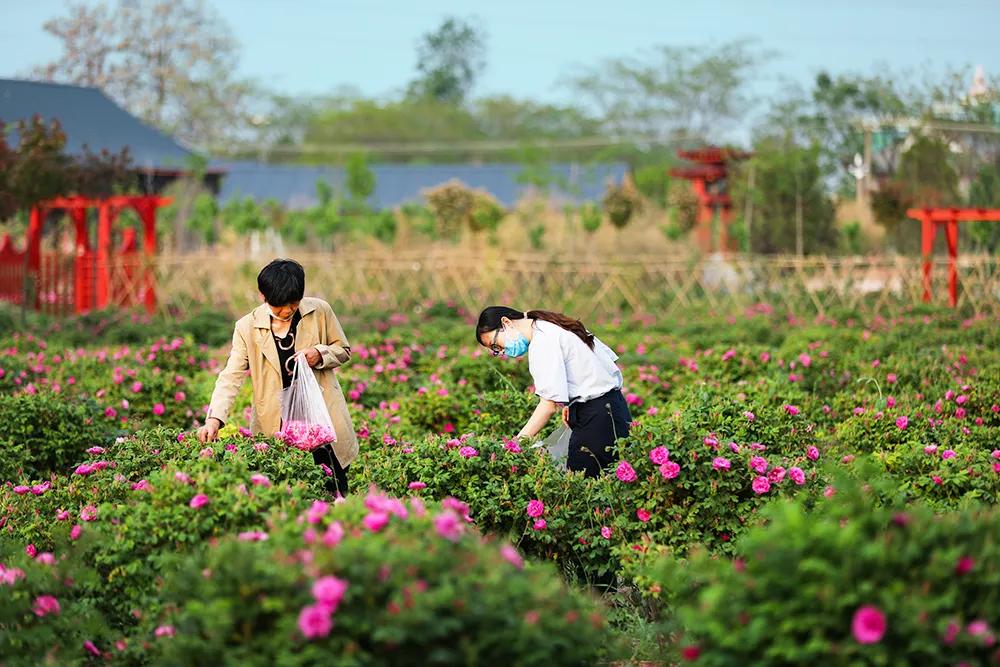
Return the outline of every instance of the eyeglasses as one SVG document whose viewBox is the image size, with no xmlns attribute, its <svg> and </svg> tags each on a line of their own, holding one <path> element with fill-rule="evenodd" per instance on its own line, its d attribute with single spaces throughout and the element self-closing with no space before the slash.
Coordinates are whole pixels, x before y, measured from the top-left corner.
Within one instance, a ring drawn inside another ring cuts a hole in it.
<svg viewBox="0 0 1000 667">
<path fill-rule="evenodd" d="M 493 356 L 495 357 L 499 356 L 502 350 L 496 343 L 500 331 L 499 327 L 495 333 L 491 342 L 490 347 Z"/>
</svg>

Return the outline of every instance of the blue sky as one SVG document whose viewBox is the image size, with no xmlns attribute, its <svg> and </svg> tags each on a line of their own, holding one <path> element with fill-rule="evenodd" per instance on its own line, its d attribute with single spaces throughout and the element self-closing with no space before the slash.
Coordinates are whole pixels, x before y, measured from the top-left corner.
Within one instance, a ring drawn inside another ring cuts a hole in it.
<svg viewBox="0 0 1000 667">
<path fill-rule="evenodd" d="M 555 102 L 571 101 L 570 92 L 558 83 L 575 68 L 608 57 L 630 55 L 657 44 L 687 45 L 716 44 L 740 38 L 755 39 L 761 48 L 779 52 L 754 85 L 758 92 L 767 94 L 787 79 L 807 85 L 818 70 L 874 72 L 887 65 L 895 70 L 960 66 L 983 64 L 989 74 L 1000 72 L 1000 0 L 768 0 L 656 0 L 505 0 L 491 3 L 435 0 L 206 0 L 231 26 L 242 47 L 241 74 L 276 90 L 292 94 L 329 92 L 346 83 L 370 95 L 386 95 L 402 89 L 413 74 L 417 39 L 449 14 L 474 19 L 488 31 L 487 68 L 476 91 L 480 94 L 505 93 Z M 58 43 L 42 31 L 42 22 L 65 11 L 63 0 L 0 0 L 0 76 L 25 75 L 33 66 L 58 56 Z"/>
</svg>

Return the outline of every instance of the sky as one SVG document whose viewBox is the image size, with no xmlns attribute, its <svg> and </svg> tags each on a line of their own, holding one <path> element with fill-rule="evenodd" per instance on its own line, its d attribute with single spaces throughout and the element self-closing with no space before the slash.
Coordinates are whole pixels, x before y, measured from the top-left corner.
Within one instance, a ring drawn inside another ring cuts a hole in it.
<svg viewBox="0 0 1000 667">
<path fill-rule="evenodd" d="M 896 71 L 968 66 L 970 81 L 974 64 L 982 64 L 988 73 L 1000 73 L 1000 0 L 503 0 L 492 2 L 449 0 L 206 0 L 230 25 L 242 48 L 239 74 L 279 92 L 295 95 L 324 94 L 348 84 L 373 97 L 399 93 L 415 73 L 415 50 L 420 35 L 433 29 L 449 14 L 474 21 L 488 33 L 487 66 L 475 91 L 476 95 L 505 94 L 551 102 L 572 102 L 572 92 L 563 83 L 574 70 L 613 57 L 637 55 L 654 45 L 716 45 L 738 39 L 752 39 L 762 49 L 778 53 L 753 84 L 756 93 L 769 94 L 790 81 L 807 86 L 818 71 L 874 73 L 888 67 Z M 64 0 L 0 0 L 0 77 L 27 75 L 33 66 L 58 57 L 59 43 L 42 30 L 43 21 L 66 12 Z"/>
</svg>

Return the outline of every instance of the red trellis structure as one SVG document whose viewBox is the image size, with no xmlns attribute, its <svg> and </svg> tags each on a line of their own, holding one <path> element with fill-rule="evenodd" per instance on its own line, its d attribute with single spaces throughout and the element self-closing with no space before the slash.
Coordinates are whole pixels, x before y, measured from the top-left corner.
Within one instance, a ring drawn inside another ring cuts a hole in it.
<svg viewBox="0 0 1000 667">
<path fill-rule="evenodd" d="M 944 226 L 948 252 L 949 292 L 949 302 L 952 307 L 956 306 L 958 293 L 957 284 L 958 222 L 1000 222 L 1000 209 L 952 208 L 916 208 L 907 210 L 907 216 L 921 222 L 922 233 L 923 279 L 924 290 L 923 302 L 931 302 L 931 258 L 938 226 Z"/>
<path fill-rule="evenodd" d="M 156 306 L 155 277 L 151 260 L 156 251 L 156 209 L 170 203 L 171 199 L 157 196 L 113 196 L 101 199 L 74 196 L 57 198 L 37 205 L 31 210 L 24 252 L 15 251 L 8 235 L 0 240 L 0 299 L 21 303 L 27 294 L 32 308 L 56 313 L 70 310 L 79 313 L 116 306 L 130 306 L 142 303 L 150 313 Z M 68 258 L 57 253 L 42 253 L 41 242 L 45 220 L 52 211 L 64 211 L 75 224 L 75 252 Z M 119 214 L 128 207 L 135 211 L 143 224 L 143 261 L 138 256 L 134 229 L 123 229 L 121 244 L 116 248 L 112 245 L 114 226 Z M 97 230 L 95 247 L 91 246 L 88 219 L 89 209 L 97 210 Z M 26 291 L 26 283 L 34 288 Z"/>
<path fill-rule="evenodd" d="M 689 151 L 679 150 L 677 154 L 680 158 L 696 163 L 697 166 L 670 169 L 670 176 L 690 180 L 699 201 L 699 207 L 695 232 L 695 240 L 701 250 L 706 253 L 712 252 L 717 249 L 726 252 L 732 249 L 728 229 L 732 216 L 732 200 L 729 193 L 728 180 L 728 163 L 744 160 L 752 156 L 751 153 L 711 146 Z M 717 211 L 720 221 L 718 246 L 713 241 L 712 227 Z"/>
</svg>

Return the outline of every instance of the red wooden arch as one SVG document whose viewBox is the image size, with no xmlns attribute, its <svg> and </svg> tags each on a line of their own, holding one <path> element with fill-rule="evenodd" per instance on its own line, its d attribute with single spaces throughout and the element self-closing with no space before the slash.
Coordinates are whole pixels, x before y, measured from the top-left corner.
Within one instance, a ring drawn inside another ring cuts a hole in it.
<svg viewBox="0 0 1000 667">
<path fill-rule="evenodd" d="M 693 162 L 696 166 L 676 168 L 670 170 L 670 176 L 690 180 L 699 202 L 698 217 L 695 230 L 695 238 L 701 250 L 707 253 L 715 250 L 712 236 L 712 222 L 718 209 L 720 217 L 720 223 L 718 249 L 725 252 L 731 249 L 728 228 L 732 218 L 732 201 L 729 193 L 727 180 L 729 164 L 749 158 L 753 154 L 740 151 L 712 146 L 687 151 L 679 150 L 677 154 L 680 158 Z"/>
<path fill-rule="evenodd" d="M 116 252 L 112 245 L 113 227 L 120 213 L 127 208 L 135 210 L 143 224 L 143 254 L 147 260 L 138 292 L 148 311 L 152 312 L 156 306 L 155 278 L 150 261 L 156 252 L 156 210 L 172 202 L 168 197 L 117 195 L 99 199 L 79 196 L 61 197 L 38 204 L 31 209 L 25 249 L 21 254 L 15 251 L 9 237 L 0 240 L 0 298 L 19 302 L 23 293 L 23 278 L 32 279 L 36 287 L 34 308 L 40 308 L 40 296 L 45 277 L 41 251 L 41 241 L 44 222 L 50 211 L 64 210 L 74 223 L 76 235 L 73 269 L 73 306 L 77 314 L 113 305 L 112 263 L 124 255 L 134 255 L 135 245 L 134 235 L 126 235 L 125 244 Z M 90 208 L 98 211 L 96 248 L 91 248 L 87 222 L 87 212 Z M 123 272 L 131 278 L 135 262 L 128 262 Z M 19 268 L 21 284 L 14 284 Z M 113 303 L 123 303 L 122 299 L 115 299 Z"/>
<path fill-rule="evenodd" d="M 957 303 L 957 274 L 958 222 L 1000 222 L 1000 209 L 962 208 L 914 208 L 907 211 L 907 216 L 921 222 L 921 244 L 923 260 L 923 279 L 924 289 L 923 298 L 924 302 L 931 302 L 931 257 L 938 226 L 944 226 L 948 252 L 949 292 L 949 303 L 953 308 Z"/>
</svg>

